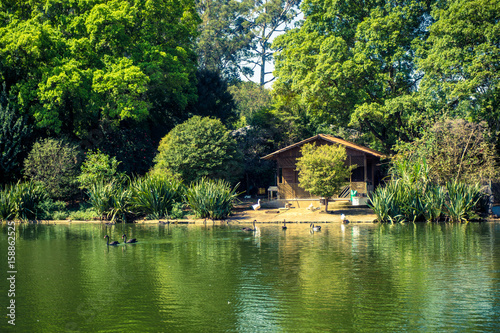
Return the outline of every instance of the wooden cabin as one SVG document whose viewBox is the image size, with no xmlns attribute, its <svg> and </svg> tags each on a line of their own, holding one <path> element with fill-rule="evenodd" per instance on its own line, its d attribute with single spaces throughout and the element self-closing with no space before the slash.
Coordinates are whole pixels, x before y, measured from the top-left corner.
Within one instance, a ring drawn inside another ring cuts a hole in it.
<svg viewBox="0 0 500 333">
<path fill-rule="evenodd" d="M 319 134 L 315 136 L 286 147 L 261 158 L 264 159 L 277 161 L 277 175 L 278 199 L 318 199 L 302 188 L 301 189 L 298 177 L 298 172 L 296 169 L 296 159 L 301 156 L 300 150 L 305 143 L 315 143 L 317 146 L 327 144 L 335 144 L 345 146 L 347 155 L 346 164 L 348 166 L 356 164 L 357 168 L 352 171 L 351 178 L 348 185 L 338 194 L 337 198 L 349 198 L 351 189 L 357 191 L 358 195 L 368 194 L 373 191 L 379 180 L 379 170 L 380 159 L 384 157 L 382 153 L 330 135 L 323 134 Z"/>
</svg>

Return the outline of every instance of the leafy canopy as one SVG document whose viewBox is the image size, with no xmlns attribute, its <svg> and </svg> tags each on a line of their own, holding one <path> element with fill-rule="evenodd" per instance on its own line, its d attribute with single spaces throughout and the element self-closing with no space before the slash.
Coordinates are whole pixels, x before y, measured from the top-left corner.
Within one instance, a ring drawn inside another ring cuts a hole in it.
<svg viewBox="0 0 500 333">
<path fill-rule="evenodd" d="M 163 170 L 177 174 L 187 183 L 206 177 L 213 179 L 223 179 L 231 181 L 237 177 L 240 169 L 239 162 L 240 158 L 236 148 L 236 142 L 227 129 L 220 120 L 206 117 L 194 116 L 185 122 L 178 125 L 162 139 L 158 148 L 159 152 L 155 159 L 156 164 L 155 166 L 156 172 Z"/>
<path fill-rule="evenodd" d="M 195 11 L 194 0 L 169 1 L 165 0 L 141 0 L 47 1 L 35 0 L 27 2 L 12 1 L 0 3 L 0 79 L 6 82 L 7 90 L 11 96 L 16 96 L 20 112 L 31 116 L 37 126 L 53 133 L 64 133 L 81 137 L 90 129 L 95 128 L 100 121 L 106 120 L 116 124 L 124 120 L 134 120 L 141 121 L 152 118 L 162 121 L 177 119 L 188 103 L 196 98 L 195 81 L 196 60 L 193 45 L 199 19 Z"/>
<path fill-rule="evenodd" d="M 299 172 L 299 178 L 300 186 L 314 195 L 329 198 L 339 193 L 342 188 L 348 180 L 352 171 L 357 165 L 347 166 L 345 163 L 347 155 L 345 147 L 338 145 L 326 145 L 316 146 L 313 144 L 305 144 L 301 150 L 302 156 L 297 159 L 297 169 Z M 327 211 L 327 204 L 325 208 Z"/>
</svg>

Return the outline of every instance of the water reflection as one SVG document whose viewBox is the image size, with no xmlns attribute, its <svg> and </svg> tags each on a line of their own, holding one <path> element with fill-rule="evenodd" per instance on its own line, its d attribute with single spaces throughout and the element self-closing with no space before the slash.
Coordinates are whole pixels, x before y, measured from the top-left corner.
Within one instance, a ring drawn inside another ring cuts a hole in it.
<svg viewBox="0 0 500 333">
<path fill-rule="evenodd" d="M 16 258 L 18 266 L 17 286 L 20 291 L 16 298 L 20 331 L 145 331 L 243 331 L 247 332 L 390 331 L 498 331 L 500 327 L 500 248 L 497 244 L 500 238 L 500 225 L 492 223 L 472 224 L 323 224 L 321 231 L 312 232 L 308 224 L 287 223 L 287 230 L 282 230 L 282 224 L 258 224 L 255 232 L 243 232 L 240 225 L 209 223 L 205 225 L 115 225 L 85 224 L 55 225 L 23 224 L 17 226 Z M 120 240 L 123 233 L 140 241 L 136 244 L 121 244 L 115 247 L 107 247 L 104 235 L 109 234 L 112 240 Z M 6 244 L 7 232 L 4 224 L 1 235 L 1 244 Z M 0 304 L 7 304 L 6 294 L 1 293 Z M 5 258 L 7 247 L 1 246 L 0 254 Z M 5 290 L 6 283 L 3 279 L 0 283 L 1 290 Z M 6 326 L 5 320 L 0 326 L 2 332 Z"/>
</svg>

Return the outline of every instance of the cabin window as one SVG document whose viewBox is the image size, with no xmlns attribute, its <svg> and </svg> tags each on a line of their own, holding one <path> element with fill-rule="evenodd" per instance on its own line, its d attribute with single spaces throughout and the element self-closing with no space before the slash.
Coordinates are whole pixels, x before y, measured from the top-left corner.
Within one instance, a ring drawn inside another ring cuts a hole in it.
<svg viewBox="0 0 500 333">
<path fill-rule="evenodd" d="M 278 170 L 278 183 L 281 183 L 279 184 L 283 183 L 283 170 L 284 169 L 280 168 Z"/>
</svg>

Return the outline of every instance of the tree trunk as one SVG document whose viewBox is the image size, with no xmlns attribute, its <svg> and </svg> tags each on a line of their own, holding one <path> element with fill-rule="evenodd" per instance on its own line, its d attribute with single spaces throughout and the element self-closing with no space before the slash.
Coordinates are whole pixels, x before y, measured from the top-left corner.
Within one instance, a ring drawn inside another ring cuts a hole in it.
<svg viewBox="0 0 500 333">
<path fill-rule="evenodd" d="M 329 198 L 325 198 L 325 213 L 328 213 L 328 206 Z"/>
</svg>

